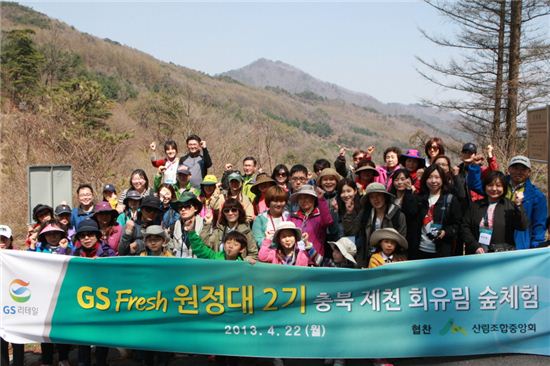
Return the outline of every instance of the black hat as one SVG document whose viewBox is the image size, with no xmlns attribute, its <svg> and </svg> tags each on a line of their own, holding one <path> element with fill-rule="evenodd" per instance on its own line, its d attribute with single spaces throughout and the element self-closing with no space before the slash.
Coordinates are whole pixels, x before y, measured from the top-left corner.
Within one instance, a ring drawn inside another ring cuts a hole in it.
<svg viewBox="0 0 550 366">
<path fill-rule="evenodd" d="M 116 193 L 116 189 L 113 184 L 106 184 L 103 188 L 103 192 L 107 191 L 109 192 Z"/>
<path fill-rule="evenodd" d="M 33 221 L 34 219 L 37 223 L 38 221 L 38 214 L 43 212 L 45 211 L 49 211 L 51 216 L 53 216 L 54 213 L 52 207 L 42 204 L 37 204 L 33 209 Z"/>
<path fill-rule="evenodd" d="M 76 232 L 76 236 L 77 236 L 81 233 L 86 232 L 94 232 L 98 234 L 99 236 L 101 233 L 100 229 L 99 231 L 98 223 L 94 220 L 90 218 L 86 218 L 78 224 Z"/>
<path fill-rule="evenodd" d="M 159 198 L 154 196 L 149 195 L 143 198 L 140 207 L 141 208 L 147 207 L 155 209 L 159 211 L 161 211 L 161 206 L 162 204 Z"/>
<path fill-rule="evenodd" d="M 55 215 L 58 216 L 64 214 L 71 214 L 72 212 L 71 208 L 69 205 L 65 204 L 59 204 L 55 209 Z"/>
<path fill-rule="evenodd" d="M 470 142 L 465 144 L 464 144 L 462 148 L 461 152 L 466 153 L 477 153 L 477 149 L 476 145 Z"/>
<path fill-rule="evenodd" d="M 135 190 L 128 190 L 126 194 L 126 196 L 123 201 L 123 204 L 127 206 L 128 204 L 128 200 L 136 200 L 138 201 L 142 199 L 143 198 L 140 193 Z"/>
</svg>

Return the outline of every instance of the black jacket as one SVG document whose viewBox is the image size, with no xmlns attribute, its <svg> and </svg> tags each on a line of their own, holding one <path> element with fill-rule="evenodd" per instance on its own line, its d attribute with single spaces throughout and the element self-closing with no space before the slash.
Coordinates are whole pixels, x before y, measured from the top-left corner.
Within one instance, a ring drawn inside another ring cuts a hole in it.
<svg viewBox="0 0 550 366">
<path fill-rule="evenodd" d="M 494 212 L 493 225 L 493 230 L 491 238 L 491 244 L 501 244 L 505 243 L 515 246 L 514 239 L 514 230 L 526 230 L 529 224 L 523 206 L 517 207 L 508 198 L 501 198 L 498 202 Z M 482 246 L 478 241 L 480 233 L 480 224 L 487 212 L 489 206 L 489 202 L 487 198 L 473 202 L 463 219 L 462 228 L 462 237 L 469 251 L 473 252 Z"/>
<path fill-rule="evenodd" d="M 442 193 L 435 204 L 433 216 L 434 216 L 433 222 L 437 224 L 441 224 L 442 228 L 445 232 L 445 236 L 441 239 L 435 240 L 437 257 L 446 257 L 452 255 L 452 245 L 459 233 L 460 229 L 462 212 L 459 201 L 455 196 L 449 193 Z M 423 194 L 418 197 L 418 211 L 416 224 L 417 226 L 414 235 L 411 234 L 411 242 L 409 242 L 409 247 L 414 247 L 408 251 L 418 251 L 421 239 L 421 233 L 423 225 L 423 220 L 429 209 L 429 204 L 428 202 L 429 194 Z"/>
</svg>

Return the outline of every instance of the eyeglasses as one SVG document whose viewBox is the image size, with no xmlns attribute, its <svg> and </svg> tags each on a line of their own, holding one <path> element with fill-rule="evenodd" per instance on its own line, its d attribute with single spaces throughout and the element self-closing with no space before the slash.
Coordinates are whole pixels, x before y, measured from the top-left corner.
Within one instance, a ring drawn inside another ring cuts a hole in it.
<svg viewBox="0 0 550 366">
<path fill-rule="evenodd" d="M 299 181 L 302 182 L 306 182 L 307 180 L 307 178 L 305 177 L 292 177 L 291 180 L 295 182 Z"/>
<path fill-rule="evenodd" d="M 223 213 L 237 213 L 239 210 L 236 208 L 224 208 L 223 211 Z"/>
</svg>

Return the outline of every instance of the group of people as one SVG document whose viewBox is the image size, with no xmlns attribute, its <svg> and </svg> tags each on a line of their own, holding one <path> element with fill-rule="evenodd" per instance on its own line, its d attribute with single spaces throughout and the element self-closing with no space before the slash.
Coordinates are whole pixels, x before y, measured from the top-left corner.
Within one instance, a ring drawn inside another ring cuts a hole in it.
<svg viewBox="0 0 550 366">
<path fill-rule="evenodd" d="M 80 184 L 76 191 L 78 203 L 74 208 L 63 202 L 56 207 L 40 204 L 33 208 L 34 225 L 30 226 L 24 249 L 39 252 L 92 258 L 114 256 L 161 256 L 245 261 L 253 264 L 258 261 L 283 265 L 352 268 L 373 268 L 393 262 L 533 248 L 547 246 L 548 215 L 545 195 L 530 182 L 531 162 L 526 156 L 517 155 L 506 164 L 506 173 L 501 171 L 489 145 L 481 155 L 474 143 L 463 144 L 459 164 L 453 165 L 440 138 L 434 137 L 425 143 L 425 157 L 416 149 L 385 148 L 381 164 L 373 162 L 374 147 L 353 152 L 351 165 L 346 160 L 346 149 L 341 149 L 334 162 L 321 158 L 314 163 L 312 171 L 300 163 L 290 167 L 279 163 L 269 175 L 258 168 L 256 159 L 250 156 L 243 159 L 242 172 L 227 163 L 220 178 L 208 173 L 212 163 L 206 144 L 199 136 L 191 135 L 186 139 L 187 153 L 178 158 L 178 146 L 172 139 L 164 143 L 162 157 L 157 157 L 157 144 L 151 143 L 151 162 L 156 172 L 151 182 L 143 168 L 131 172 L 127 188 L 119 193 L 114 185 L 106 183 L 99 198 L 90 184 Z M 52 366 L 55 347 L 60 365 L 67 366 L 70 346 L 46 344 L 42 345 L 42 364 Z M 0 224 L 0 249 L 14 249 L 11 228 Z M 141 355 L 146 365 L 167 362 L 167 355 L 144 351 Z M 78 346 L 78 365 L 91 365 L 90 346 Z M 95 347 L 96 365 L 106 365 L 108 348 Z M 14 365 L 22 365 L 20 345 L 13 345 Z M 235 362 L 229 358 L 218 358 L 224 364 Z M 344 360 L 334 360 L 335 365 L 344 365 Z M 2 340 L 3 351 L 8 345 Z"/>
</svg>

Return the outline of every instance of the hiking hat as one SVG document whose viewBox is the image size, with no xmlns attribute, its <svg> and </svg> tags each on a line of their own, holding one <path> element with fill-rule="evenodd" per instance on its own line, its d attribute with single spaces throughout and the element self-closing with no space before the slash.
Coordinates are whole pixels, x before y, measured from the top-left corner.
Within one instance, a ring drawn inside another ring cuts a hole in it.
<svg viewBox="0 0 550 366">
<path fill-rule="evenodd" d="M 328 244 L 332 247 L 336 246 L 345 258 L 352 262 L 356 264 L 356 261 L 354 257 L 357 253 L 357 249 L 355 243 L 353 243 L 353 241 L 346 237 L 343 237 L 338 240 L 334 242 L 332 241 L 328 241 Z"/>
<path fill-rule="evenodd" d="M 302 234 L 301 229 L 296 227 L 296 225 L 291 221 L 284 221 L 280 223 L 276 226 L 276 228 L 275 233 L 274 233 L 272 242 L 277 245 L 279 245 L 279 237 L 278 239 L 279 233 L 283 230 L 290 230 L 294 231 L 296 238 L 296 242 L 300 241 L 302 238 Z"/>
<path fill-rule="evenodd" d="M 183 192 L 177 201 L 174 201 L 170 203 L 171 208 L 178 212 L 180 211 L 182 206 L 190 204 L 190 205 L 194 206 L 197 212 L 197 213 L 201 211 L 203 206 L 202 202 L 196 197 L 196 195 L 191 192 Z"/>
<path fill-rule="evenodd" d="M 398 245 L 404 249 L 408 249 L 408 244 L 406 239 L 398 232 L 392 228 L 382 228 L 384 229 L 379 229 L 375 231 L 371 236 L 370 241 L 370 245 L 373 247 L 378 246 L 381 240 L 386 239 L 395 241 Z"/>
</svg>

